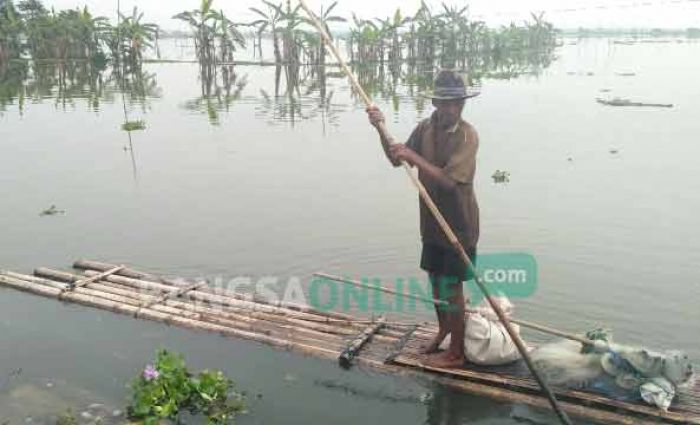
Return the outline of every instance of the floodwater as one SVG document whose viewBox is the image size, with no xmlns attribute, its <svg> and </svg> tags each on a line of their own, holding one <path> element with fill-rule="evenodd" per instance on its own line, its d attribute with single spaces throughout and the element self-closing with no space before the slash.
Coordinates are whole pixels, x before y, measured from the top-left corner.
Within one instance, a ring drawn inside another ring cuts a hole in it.
<svg viewBox="0 0 700 425">
<path fill-rule="evenodd" d="M 65 269 L 77 258 L 98 259 L 171 275 L 228 279 L 277 277 L 280 292 L 292 277 L 305 284 L 315 270 L 358 277 L 423 277 L 417 266 L 419 254 L 417 196 L 403 171 L 389 167 L 361 105 L 335 67 L 327 70 L 325 85 L 302 67 L 298 85 L 288 85 L 292 69 L 242 65 L 210 86 L 201 82 L 196 63 L 149 63 L 124 96 L 107 73 L 83 84 L 78 71 L 63 90 L 51 82 L 53 70 L 40 83 L 36 78 L 3 87 L 0 97 L 0 268 L 29 272 L 38 265 Z M 515 300 L 517 316 L 576 333 L 601 325 L 613 328 L 617 342 L 685 350 L 700 364 L 700 291 L 697 211 L 700 207 L 700 180 L 697 176 L 698 132 L 700 44 L 688 41 L 623 45 L 607 40 L 565 40 L 552 63 L 511 66 L 480 79 L 481 96 L 469 101 L 464 115 L 480 132 L 476 190 L 482 212 L 480 253 L 527 252 L 537 259 L 540 285 L 533 297 Z M 515 423 L 518 416 L 547 421 L 549 417 L 527 408 L 459 394 L 412 379 L 380 375 L 366 370 L 340 371 L 335 364 L 275 350 L 257 344 L 184 330 L 0 289 L 0 419 L 19 424 L 31 415 L 35 423 L 70 406 L 77 412 L 93 402 L 124 409 L 128 382 L 161 346 L 184 353 L 193 368 L 223 368 L 249 396 L 249 411 L 240 424 L 376 423 L 399 424 Z M 388 71 L 372 92 L 397 139 L 406 138 L 415 124 L 432 110 L 407 81 L 416 81 L 405 68 L 396 80 Z M 608 107 L 594 101 L 617 96 L 643 102 L 675 104 L 673 108 Z M 146 129 L 129 133 L 121 130 L 124 119 L 145 121 Z M 511 182 L 496 184 L 490 176 L 497 170 L 508 170 Z M 52 204 L 66 214 L 40 216 Z M 526 332 L 527 339 L 540 340 L 542 336 Z M 176 60 L 183 50 L 171 45 Z"/>
</svg>

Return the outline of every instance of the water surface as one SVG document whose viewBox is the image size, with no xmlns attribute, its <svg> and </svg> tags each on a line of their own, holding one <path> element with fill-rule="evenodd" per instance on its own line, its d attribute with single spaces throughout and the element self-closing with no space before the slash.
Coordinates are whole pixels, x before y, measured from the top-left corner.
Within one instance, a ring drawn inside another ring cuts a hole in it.
<svg viewBox="0 0 700 425">
<path fill-rule="evenodd" d="M 78 258 L 99 259 L 183 277 L 277 276 L 282 283 L 295 276 L 306 282 L 313 271 L 393 279 L 399 276 L 423 276 L 417 266 L 419 254 L 417 196 L 403 172 L 389 167 L 359 102 L 333 67 L 322 85 L 308 68 L 302 68 L 298 87 L 288 90 L 289 69 L 242 65 L 213 85 L 202 84 L 196 63 L 148 63 L 122 99 L 119 81 L 75 74 L 69 91 L 47 82 L 24 81 L 18 92 L 0 101 L 0 200 L 0 267 L 29 273 L 36 266 L 66 267 Z M 613 328 L 618 341 L 685 350 L 700 363 L 698 336 L 700 289 L 696 271 L 700 256 L 696 235 L 700 182 L 697 177 L 699 88 L 695 83 L 700 45 L 690 42 L 619 45 L 607 40 L 565 42 L 549 66 L 510 66 L 515 71 L 481 78 L 482 95 L 468 102 L 464 117 L 481 133 L 476 188 L 482 215 L 480 252 L 530 252 L 539 261 L 540 287 L 533 297 L 517 301 L 517 316 L 577 333 L 602 324 Z M 183 352 L 195 367 L 224 368 L 251 397 L 251 412 L 240 423 L 441 423 L 503 423 L 512 415 L 537 415 L 529 409 L 457 394 L 409 379 L 338 370 L 335 364 L 281 352 L 243 341 L 227 340 L 2 289 L 0 293 L 0 374 L 22 367 L 23 373 L 0 391 L 0 418 L 12 420 L 55 408 L 46 392 L 56 395 L 55 405 L 92 399 L 122 407 L 127 393 L 124 385 L 161 345 Z M 386 113 L 391 131 L 401 140 L 432 110 L 404 68 L 396 77 L 387 72 L 371 93 Z M 594 98 L 617 96 L 656 103 L 674 103 L 671 109 L 605 107 Z M 146 121 L 147 130 L 129 133 L 120 130 L 126 118 Z M 490 177 L 497 169 L 511 172 L 509 184 L 495 184 Z M 38 214 L 54 203 L 66 215 L 42 217 Z M 36 393 L 33 404 L 17 401 Z"/>
</svg>

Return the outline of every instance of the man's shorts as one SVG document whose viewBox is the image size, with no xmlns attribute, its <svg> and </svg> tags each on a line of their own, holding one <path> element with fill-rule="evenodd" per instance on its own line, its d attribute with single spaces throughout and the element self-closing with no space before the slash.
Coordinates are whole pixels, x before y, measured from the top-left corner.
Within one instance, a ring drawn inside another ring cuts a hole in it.
<svg viewBox="0 0 700 425">
<path fill-rule="evenodd" d="M 420 265 L 421 269 L 431 274 L 446 277 L 460 277 L 463 282 L 474 278 L 473 273 L 469 272 L 467 265 L 462 260 L 459 254 L 452 248 L 447 248 L 437 245 L 423 243 Z M 465 249 L 473 265 L 476 266 L 476 247 L 473 247 Z"/>
</svg>

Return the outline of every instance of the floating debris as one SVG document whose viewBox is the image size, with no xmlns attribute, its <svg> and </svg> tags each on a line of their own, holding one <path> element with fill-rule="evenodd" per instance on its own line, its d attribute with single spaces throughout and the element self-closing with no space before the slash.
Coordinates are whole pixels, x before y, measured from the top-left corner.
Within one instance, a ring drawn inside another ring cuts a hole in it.
<svg viewBox="0 0 700 425">
<path fill-rule="evenodd" d="M 616 154 L 620 152 L 619 151 L 618 149 L 613 149 L 615 148 L 611 149 L 608 151 L 612 154 Z"/>
<path fill-rule="evenodd" d="M 507 171 L 496 170 L 492 176 L 494 183 L 506 183 L 510 181 L 510 173 Z"/>
<path fill-rule="evenodd" d="M 144 120 L 138 120 L 134 121 L 127 121 L 121 125 L 122 130 L 129 132 L 133 131 L 144 130 L 146 129 L 146 124 Z"/>
<path fill-rule="evenodd" d="M 602 93 L 607 93 L 612 91 L 611 89 L 606 88 L 598 90 Z"/>
<path fill-rule="evenodd" d="M 617 97 L 608 100 L 600 98 L 596 98 L 596 101 L 601 104 L 611 106 L 626 106 L 649 107 L 657 107 L 672 108 L 673 104 L 646 103 L 642 102 L 635 102 L 622 98 Z"/>
<path fill-rule="evenodd" d="M 567 160 L 569 162 L 573 162 L 573 158 L 572 157 L 568 157 Z"/>
<path fill-rule="evenodd" d="M 63 215 L 67 212 L 64 210 L 57 209 L 56 205 L 51 205 L 50 207 L 44 210 L 40 213 L 40 217 L 41 216 Z"/>
<path fill-rule="evenodd" d="M 629 77 L 636 76 L 636 73 L 632 72 L 619 72 L 615 75 L 626 77 Z"/>
</svg>

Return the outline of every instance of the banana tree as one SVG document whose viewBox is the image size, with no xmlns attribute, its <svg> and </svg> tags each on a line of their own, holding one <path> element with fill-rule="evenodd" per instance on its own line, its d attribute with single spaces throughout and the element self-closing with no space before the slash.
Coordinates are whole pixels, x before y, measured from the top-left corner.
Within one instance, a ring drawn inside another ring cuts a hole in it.
<svg viewBox="0 0 700 425">
<path fill-rule="evenodd" d="M 296 65 L 300 64 L 299 55 L 302 44 L 299 27 L 304 23 L 304 19 L 301 15 L 300 11 L 301 5 L 299 4 L 292 8 L 291 1 L 287 0 L 285 9 L 279 8 L 278 10 L 280 14 L 280 20 L 286 25 L 281 29 L 282 33 L 283 57 L 285 62 Z"/>
<path fill-rule="evenodd" d="M 10 59 L 19 57 L 20 53 L 20 39 L 23 26 L 19 16 L 11 0 L 0 0 L 0 66 L 4 67 Z"/>
<path fill-rule="evenodd" d="M 236 50 L 236 46 L 241 47 L 245 47 L 245 39 L 241 32 L 237 29 L 236 24 L 226 17 L 222 9 L 215 14 L 215 19 L 213 23 L 211 32 L 213 36 L 219 42 L 219 52 L 218 59 L 222 62 L 233 62 L 233 54 Z"/>
<path fill-rule="evenodd" d="M 399 8 L 397 8 L 393 16 L 384 19 L 374 18 L 381 24 L 380 31 L 382 35 L 382 39 L 380 48 L 382 59 L 384 55 L 383 53 L 384 39 L 389 39 L 390 43 L 390 48 L 388 56 L 391 62 L 395 62 L 401 60 L 401 46 L 399 30 L 406 24 L 411 21 L 411 17 L 403 17 Z"/>
<path fill-rule="evenodd" d="M 213 0 L 201 0 L 200 8 L 195 10 L 182 12 L 174 16 L 173 19 L 181 20 L 190 25 L 194 32 L 196 52 L 199 61 L 205 63 L 213 63 L 215 59 L 215 51 L 214 38 L 212 32 L 213 22 L 217 21 L 217 14 L 212 8 Z"/>
<path fill-rule="evenodd" d="M 126 46 L 123 45 L 125 56 L 130 59 L 132 66 L 139 68 L 143 58 L 143 50 L 146 48 L 151 48 L 159 27 L 152 23 L 143 23 L 142 21 L 144 14 L 135 6 L 130 17 L 119 14 L 122 20 L 119 26 L 119 32 L 122 39 L 128 43 Z"/>
<path fill-rule="evenodd" d="M 282 58 L 279 45 L 278 27 L 281 17 L 282 3 L 274 4 L 266 0 L 262 0 L 267 8 L 267 13 L 258 8 L 254 7 L 248 8 L 255 13 L 261 18 L 250 23 L 250 25 L 255 26 L 259 45 L 261 44 L 262 34 L 269 30 L 272 36 L 275 62 L 280 63 L 282 62 Z"/>
<path fill-rule="evenodd" d="M 320 13 L 316 16 L 328 35 L 331 36 L 331 33 L 329 23 L 334 22 L 347 22 L 345 18 L 332 14 L 333 9 L 338 5 L 338 1 L 334 1 L 329 7 L 324 10 L 323 5 L 321 6 Z M 320 65 L 325 65 L 325 59 L 326 51 L 322 42 L 316 36 L 315 40 L 319 40 L 314 45 L 318 52 L 316 56 L 317 60 L 316 62 Z M 308 18 L 303 18 L 304 22 L 313 27 L 314 23 Z"/>
<path fill-rule="evenodd" d="M 440 23 L 440 38 L 443 44 L 442 49 L 443 60 L 447 60 L 451 65 L 459 57 L 464 54 L 466 41 L 463 36 L 466 32 L 466 28 L 468 24 L 468 20 L 466 14 L 468 6 L 460 8 L 456 6 L 449 6 L 442 2 L 443 12 L 437 17 Z"/>
<path fill-rule="evenodd" d="M 103 35 L 109 24 L 107 18 L 103 17 L 93 17 L 86 6 L 78 14 L 76 23 L 78 24 L 77 33 L 78 41 L 81 45 L 85 57 L 92 59 L 96 58 L 100 51 L 100 46 L 103 40 Z"/>
</svg>

